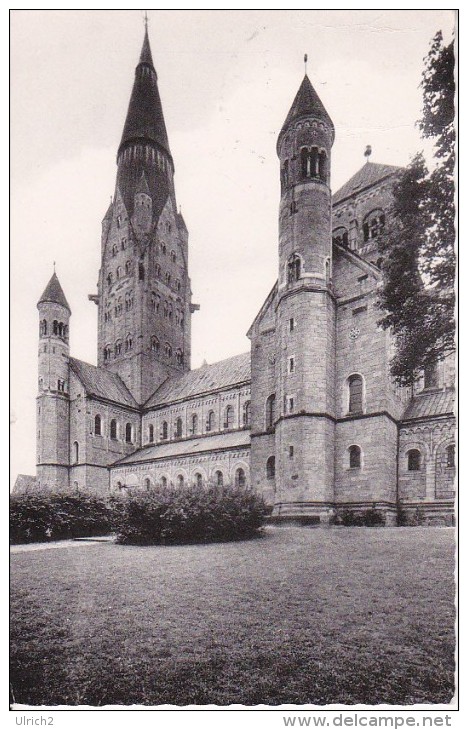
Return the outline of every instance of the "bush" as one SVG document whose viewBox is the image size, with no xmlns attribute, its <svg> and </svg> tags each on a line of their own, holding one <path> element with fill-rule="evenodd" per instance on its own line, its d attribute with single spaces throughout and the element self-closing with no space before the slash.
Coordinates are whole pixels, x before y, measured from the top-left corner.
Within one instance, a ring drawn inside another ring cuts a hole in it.
<svg viewBox="0 0 468 730">
<path fill-rule="evenodd" d="M 117 542 L 124 544 L 165 544 L 224 541 L 247 538 L 255 535 L 263 525 L 267 514 L 267 508 L 262 498 L 249 490 L 240 488 L 207 486 L 203 487 L 166 488 L 156 487 L 146 492 L 138 491 L 113 499 L 115 529 L 117 533 Z"/>
<path fill-rule="evenodd" d="M 362 512 L 345 509 L 338 514 L 334 520 L 334 524 L 346 526 L 383 526 L 386 524 L 385 515 L 377 509 L 373 508 Z"/>
<path fill-rule="evenodd" d="M 94 496 L 80 493 L 66 494 L 53 494 L 35 494 L 13 495 L 10 500 L 10 542 L 14 544 L 21 543 L 47 541 L 108 534 L 112 527 L 112 512 L 106 502 Z"/>
</svg>

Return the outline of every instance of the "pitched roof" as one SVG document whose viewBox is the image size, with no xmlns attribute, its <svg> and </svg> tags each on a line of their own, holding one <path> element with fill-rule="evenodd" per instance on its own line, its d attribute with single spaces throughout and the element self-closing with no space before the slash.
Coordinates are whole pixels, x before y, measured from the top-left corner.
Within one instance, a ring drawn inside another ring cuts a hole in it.
<svg viewBox="0 0 468 730">
<path fill-rule="evenodd" d="M 357 172 L 337 191 L 333 194 L 332 203 L 334 205 L 368 187 L 402 170 L 402 168 L 397 166 L 370 162 L 366 162 L 361 169 Z"/>
<path fill-rule="evenodd" d="M 183 455 L 191 455 L 203 452 L 240 447 L 245 447 L 250 446 L 250 432 L 245 430 L 221 433 L 209 436 L 201 437 L 178 441 L 162 443 L 141 449 L 115 463 L 119 465 L 145 462 L 174 457 L 179 457 Z"/>
<path fill-rule="evenodd" d="M 45 302 L 57 303 L 67 309 L 71 315 L 71 310 L 57 276 L 54 270 L 54 272 L 38 302 L 38 305 Z"/>
<path fill-rule="evenodd" d="M 120 147 L 127 142 L 138 140 L 149 140 L 157 143 L 170 154 L 169 144 L 157 82 L 157 75 L 153 64 L 147 31 L 146 30 L 139 62 L 136 68 L 133 87 Z M 151 71 L 147 72 L 149 67 Z"/>
<path fill-rule="evenodd" d="M 300 86 L 281 130 L 278 141 L 293 121 L 303 117 L 312 117 L 323 121 L 334 130 L 334 125 L 328 113 L 306 74 Z"/>
<path fill-rule="evenodd" d="M 424 392 L 413 397 L 409 403 L 401 420 L 411 420 L 426 417 L 432 417 L 454 413 L 455 397 L 455 391 L 451 389 L 432 392 Z"/>
<path fill-rule="evenodd" d="M 135 408 L 137 404 L 127 387 L 118 375 L 104 368 L 100 368 L 75 358 L 70 358 L 70 364 L 71 368 L 83 385 L 87 394 L 98 398 L 112 401 L 119 404 Z"/>
<path fill-rule="evenodd" d="M 250 360 L 250 351 L 210 365 L 205 365 L 199 368 L 166 380 L 146 403 L 145 407 L 150 408 L 185 399 L 230 386 L 239 383 L 250 380 L 251 375 Z"/>
</svg>

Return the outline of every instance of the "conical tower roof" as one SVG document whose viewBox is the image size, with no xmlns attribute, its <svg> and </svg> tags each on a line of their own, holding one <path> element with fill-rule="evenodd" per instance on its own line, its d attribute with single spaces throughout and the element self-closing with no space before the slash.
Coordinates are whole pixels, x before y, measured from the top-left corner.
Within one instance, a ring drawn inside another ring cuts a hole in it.
<svg viewBox="0 0 468 730">
<path fill-rule="evenodd" d="M 332 130 L 334 137 L 334 126 L 332 121 L 306 73 L 301 84 L 281 130 L 278 141 L 293 122 L 303 117 L 314 118 L 325 122 Z"/>
<path fill-rule="evenodd" d="M 42 303 L 49 302 L 56 303 L 67 309 L 71 315 L 71 310 L 64 293 L 58 278 L 54 270 L 54 272 L 38 302 L 38 306 Z"/>
<path fill-rule="evenodd" d="M 169 144 L 157 82 L 157 75 L 153 63 L 147 29 L 146 27 L 140 58 L 135 73 L 135 78 L 119 150 L 127 143 L 138 141 L 154 141 L 170 154 Z"/>
</svg>

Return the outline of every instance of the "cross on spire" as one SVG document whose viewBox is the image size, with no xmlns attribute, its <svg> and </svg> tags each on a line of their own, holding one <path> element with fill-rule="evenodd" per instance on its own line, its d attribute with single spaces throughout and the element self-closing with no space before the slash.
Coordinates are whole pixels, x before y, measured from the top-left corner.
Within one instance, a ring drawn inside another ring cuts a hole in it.
<svg viewBox="0 0 468 730">
<path fill-rule="evenodd" d="M 304 55 L 304 61 L 305 71 L 305 75 L 307 75 L 307 67 L 308 57 L 307 53 L 305 54 Z"/>
<path fill-rule="evenodd" d="M 148 17 L 147 10 L 145 10 L 144 13 L 144 21 L 145 29 L 147 32 L 148 28 Z"/>
</svg>

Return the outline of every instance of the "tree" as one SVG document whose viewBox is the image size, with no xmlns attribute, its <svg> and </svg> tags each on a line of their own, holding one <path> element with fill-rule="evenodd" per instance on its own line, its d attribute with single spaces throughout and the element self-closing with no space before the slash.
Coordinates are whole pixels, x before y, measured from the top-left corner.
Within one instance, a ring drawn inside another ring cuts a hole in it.
<svg viewBox="0 0 468 730">
<path fill-rule="evenodd" d="M 433 141 L 435 168 L 429 173 L 422 152 L 416 155 L 394 186 L 394 201 L 389 232 L 380 242 L 380 249 L 383 254 L 383 284 L 379 305 L 386 313 L 380 322 L 382 328 L 390 330 L 394 337 L 396 353 L 391 363 L 391 373 L 401 385 L 411 385 L 424 367 L 441 359 L 455 350 L 455 220 L 454 179 L 455 153 L 454 106 L 455 92 L 454 69 L 454 41 L 444 47 L 441 32 L 437 32 L 425 61 L 421 85 L 423 92 L 423 117 L 418 123 L 423 138 Z"/>
</svg>

